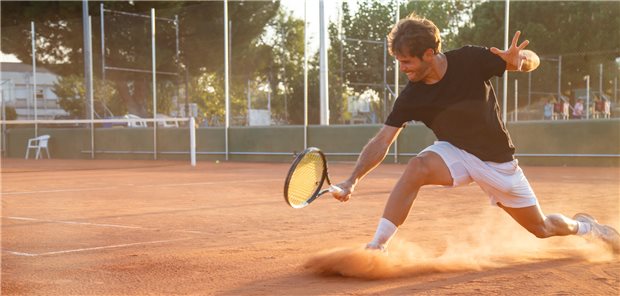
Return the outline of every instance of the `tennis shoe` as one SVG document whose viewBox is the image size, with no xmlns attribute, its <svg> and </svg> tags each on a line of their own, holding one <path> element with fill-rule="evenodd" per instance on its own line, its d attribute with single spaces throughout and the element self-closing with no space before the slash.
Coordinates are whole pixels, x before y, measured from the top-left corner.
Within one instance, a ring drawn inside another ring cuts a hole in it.
<svg viewBox="0 0 620 296">
<path fill-rule="evenodd" d="M 604 242 L 611 247 L 616 254 L 620 253 L 620 235 L 617 230 L 610 226 L 599 223 L 595 218 L 588 214 L 584 213 L 578 213 L 572 218 L 575 220 L 583 223 L 587 223 L 591 225 L 591 230 L 588 234 L 583 237 L 587 238 L 592 239 L 592 238 L 600 240 Z"/>
</svg>

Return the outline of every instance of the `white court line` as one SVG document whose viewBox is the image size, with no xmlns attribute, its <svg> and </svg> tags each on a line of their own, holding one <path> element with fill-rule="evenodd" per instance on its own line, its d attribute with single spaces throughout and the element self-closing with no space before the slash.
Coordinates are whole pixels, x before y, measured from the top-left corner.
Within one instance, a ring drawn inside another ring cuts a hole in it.
<svg viewBox="0 0 620 296">
<path fill-rule="evenodd" d="M 33 257 L 51 255 L 82 252 L 88 251 L 109 249 L 127 247 L 131 246 L 152 244 L 174 242 L 176 241 L 189 240 L 193 238 L 182 238 L 180 239 L 164 240 L 144 242 L 133 243 L 113 245 L 96 247 L 85 248 L 65 250 L 48 252 L 40 253 L 29 253 L 19 252 L 7 250 L 3 250 L 3 252 L 9 253 L 14 255 L 21 256 Z"/>
<path fill-rule="evenodd" d="M 13 251 L 3 250 L 3 252 L 9 253 L 14 255 L 21 256 L 34 257 L 38 255 L 30 253 L 17 252 Z"/>
<path fill-rule="evenodd" d="M 234 181 L 212 182 L 201 182 L 187 183 L 159 184 L 137 185 L 130 185 L 128 186 L 141 187 L 162 187 L 183 186 L 206 185 L 228 184 L 249 183 L 265 182 L 278 181 L 282 181 L 282 179 L 263 179 L 259 180 L 250 180 Z M 2 192 L 2 195 L 22 195 L 33 194 L 48 193 L 71 192 L 89 191 L 104 190 L 117 189 L 122 187 L 116 186 L 109 187 L 82 188 L 76 189 L 59 189 L 51 190 L 29 191 L 6 192 Z"/>
<path fill-rule="evenodd" d="M 130 229 L 153 230 L 162 230 L 158 228 L 151 228 L 139 226 L 122 225 L 112 224 L 91 223 L 87 222 L 66 221 L 58 220 L 54 220 L 40 219 L 25 217 L 2 217 L 0 218 L 14 220 L 29 221 L 42 222 L 63 224 L 82 225 L 104 227 L 119 228 Z M 200 234 L 205 234 L 205 232 L 193 230 L 170 230 L 168 231 L 175 232 L 187 233 Z"/>
<path fill-rule="evenodd" d="M 284 180 L 280 178 L 278 179 L 267 179 L 253 180 L 233 181 L 211 182 L 202 182 L 188 183 L 166 184 L 141 185 L 143 186 L 140 187 L 157 187 L 178 186 L 199 185 L 208 185 L 227 184 L 248 183 L 267 182 L 276 181 L 280 181 Z"/>
<path fill-rule="evenodd" d="M 112 224 L 108 224 L 90 223 L 86 222 L 64 221 L 58 221 L 42 219 L 29 218 L 25 217 L 3 217 L 1 218 L 16 220 L 32 221 L 43 222 L 57 223 L 64 224 L 85 225 L 92 226 L 109 227 L 118 228 L 141 229 L 148 229 L 143 227 L 137 226 L 118 225 Z"/>
<path fill-rule="evenodd" d="M 2 195 L 15 195 L 32 194 L 47 193 L 68 192 L 92 191 L 101 190 L 106 190 L 118 188 L 119 187 L 100 187 L 96 188 L 89 188 L 67 189 L 61 189 L 49 190 L 29 191 L 7 192 L 2 192 Z"/>
</svg>

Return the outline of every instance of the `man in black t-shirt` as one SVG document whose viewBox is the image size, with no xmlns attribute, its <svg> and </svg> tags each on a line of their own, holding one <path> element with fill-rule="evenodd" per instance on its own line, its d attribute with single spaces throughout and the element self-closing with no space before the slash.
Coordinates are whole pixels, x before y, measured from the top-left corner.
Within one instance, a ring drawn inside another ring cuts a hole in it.
<svg viewBox="0 0 620 296">
<path fill-rule="evenodd" d="M 516 33 L 508 50 L 470 46 L 442 53 L 438 27 L 428 20 L 411 15 L 395 24 L 388 37 L 390 54 L 398 60 L 402 71 L 407 75 L 409 82 L 398 98 L 382 129 L 363 149 L 350 178 L 337 185 L 342 191 L 332 193 L 339 201 L 348 201 L 357 183 L 383 160 L 389 148 L 407 122 L 413 120 L 422 122 L 433 131 L 438 140 L 411 160 L 391 193 L 373 239 L 366 248 L 384 250 L 398 228 L 405 220 L 421 187 L 427 185 L 458 186 L 476 182 L 489 197 L 492 204 L 501 207 L 523 227 L 539 238 L 569 235 L 583 235 L 587 238 L 602 239 L 616 252 L 620 252 L 620 234 L 610 226 L 600 224 L 590 215 L 580 213 L 571 218 L 558 214 L 544 215 L 532 189 L 513 155 L 515 150 L 507 130 L 500 117 L 497 99 L 489 79 L 494 76 L 502 76 L 505 70 L 528 72 L 537 68 L 540 62 L 538 56 L 534 52 L 525 49 L 529 42 L 518 43 L 520 32 Z"/>
</svg>

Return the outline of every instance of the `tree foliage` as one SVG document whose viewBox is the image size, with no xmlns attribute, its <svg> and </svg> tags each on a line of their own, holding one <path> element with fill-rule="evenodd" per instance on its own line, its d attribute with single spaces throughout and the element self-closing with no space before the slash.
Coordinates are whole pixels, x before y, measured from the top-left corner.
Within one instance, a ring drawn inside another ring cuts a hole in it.
<svg viewBox="0 0 620 296">
<path fill-rule="evenodd" d="M 401 5 L 400 12 L 400 19 L 412 13 L 414 13 L 430 20 L 440 29 L 440 33 L 442 40 L 443 49 L 452 49 L 460 47 L 456 39 L 459 33 L 459 26 L 466 21 L 475 5 L 475 1 L 451 0 L 444 1 L 409 1 Z"/>
<path fill-rule="evenodd" d="M 394 58 L 385 55 L 385 38 L 394 23 L 395 5 L 400 5 L 400 19 L 413 12 L 432 21 L 440 28 L 445 51 L 469 44 L 503 47 L 504 1 L 389 1 L 361 0 L 354 9 L 347 1 L 342 2 L 341 23 L 331 23 L 328 29 L 330 38 L 329 69 L 331 123 L 341 123 L 346 119 L 347 95 L 373 89 L 385 104 L 377 104 L 374 111 L 381 116 L 391 109 L 391 101 L 385 101 L 382 90 L 386 84 L 394 88 Z M 94 73 L 99 80 L 102 76 L 101 65 L 99 4 L 104 3 L 106 9 L 148 15 L 153 7 L 158 17 L 173 19 L 178 15 L 180 52 L 177 60 L 175 29 L 172 23 L 161 20 L 156 21 L 157 41 L 156 71 L 174 73 L 181 75 L 157 74 L 158 113 L 166 113 L 175 109 L 174 102 L 184 104 L 187 93 L 189 102 L 197 103 L 205 117 L 224 123 L 224 29 L 223 4 L 219 1 L 113 1 L 91 2 L 89 8 L 93 24 Z M 304 22 L 281 10 L 279 1 L 229 1 L 230 33 L 230 83 L 231 117 L 239 123 L 245 123 L 248 96 L 252 101 L 253 108 L 266 108 L 267 94 L 264 90 L 270 90 L 272 117 L 279 121 L 299 124 L 303 122 L 304 83 L 303 78 Z M 583 75 L 597 74 L 599 65 L 604 64 L 605 77 L 618 77 L 618 65 L 614 60 L 620 56 L 620 5 L 612 1 L 512 1 L 510 12 L 511 35 L 518 28 L 531 43 L 529 47 L 543 57 L 542 65 L 533 75 L 532 83 L 537 88 L 554 91 L 557 87 L 557 58 L 562 55 L 562 89 L 583 87 Z M 31 60 L 30 21 L 34 19 L 36 27 L 37 63 L 65 77 L 61 85 L 75 84 L 79 89 L 83 74 L 82 1 L 1 1 L 0 5 L 2 33 L 1 48 L 4 53 L 13 54 L 27 63 Z M 107 66 L 142 69 L 145 73 L 106 70 L 106 80 L 115 83 L 117 103 L 106 101 L 110 109 L 142 115 L 152 114 L 150 20 L 106 12 L 105 62 Z M 319 123 L 319 80 L 318 53 L 312 53 L 309 63 L 308 88 L 309 123 Z M 58 92 L 66 92 L 64 106 L 76 114 L 86 114 L 75 98 L 81 95 L 58 86 Z M 525 79 L 527 74 L 510 74 L 519 79 Z M 401 88 L 407 79 L 400 75 Z M 520 88 L 528 87 L 526 83 L 519 83 Z"/>
<path fill-rule="evenodd" d="M 176 14 L 179 18 L 180 59 L 176 59 L 176 42 L 174 26 L 169 22 L 158 20 L 156 24 L 157 39 L 156 43 L 157 53 L 156 70 L 165 72 L 185 73 L 179 66 L 183 65 L 191 75 L 199 75 L 204 72 L 217 73 L 223 70 L 224 62 L 224 22 L 222 2 L 210 1 L 203 2 L 183 1 L 103 1 L 106 9 L 146 15 L 150 14 L 151 8 L 155 8 L 157 17 L 173 19 Z M 37 63 L 60 75 L 79 75 L 84 72 L 83 55 L 82 1 L 2 1 L 0 5 L 2 33 L 2 52 L 9 54 L 14 54 L 22 61 L 31 61 L 30 30 L 30 20 L 36 23 Z M 150 23 L 148 19 L 106 12 L 105 61 L 107 65 L 151 71 Z M 229 2 L 229 17 L 232 22 L 231 33 L 233 37 L 231 51 L 240 53 L 262 32 L 265 25 L 275 14 L 279 7 L 279 2 L 267 1 Z M 120 96 L 131 112 L 143 115 L 148 112 L 147 98 L 150 94 L 150 74 L 106 70 L 106 79 L 116 82 Z M 100 76 L 101 71 L 99 2 L 89 2 L 89 13 L 92 17 L 93 29 L 93 55 L 95 75 Z M 158 73 L 157 80 L 165 84 L 181 84 L 182 78 Z"/>
<path fill-rule="evenodd" d="M 86 95 L 86 90 L 83 77 L 74 75 L 61 77 L 54 83 L 53 90 L 59 99 L 59 104 L 64 110 L 68 112 L 71 117 L 76 118 L 83 119 L 87 117 L 87 113 L 88 99 Z M 123 114 L 127 111 L 125 106 L 121 101 L 117 91 L 113 85 L 113 82 L 96 79 L 94 82 L 94 110 L 101 118 L 111 114 Z"/>
<path fill-rule="evenodd" d="M 331 24 L 330 29 L 331 44 L 330 61 L 330 84 L 340 88 L 336 96 L 342 102 L 341 106 L 346 106 L 347 92 L 362 93 L 368 89 L 372 89 L 380 94 L 383 104 L 376 104 L 376 112 L 381 122 L 391 108 L 392 100 L 384 96 L 384 88 L 386 83 L 394 92 L 394 60 L 387 52 L 387 45 L 386 38 L 395 22 L 395 1 L 379 1 L 365 0 L 358 3 L 356 8 L 352 9 L 346 1 L 342 3 L 342 14 L 341 31 L 338 30 L 338 24 Z M 457 32 L 457 25 L 463 21 L 472 6 L 472 2 L 451 0 L 453 1 L 412 1 L 401 4 L 399 20 L 412 13 L 432 20 L 440 28 L 444 43 L 451 47 Z M 405 76 L 400 76 L 401 81 L 406 81 Z"/>
<path fill-rule="evenodd" d="M 619 68 L 615 61 L 620 55 L 620 35 L 617 30 L 620 26 L 620 3 L 613 1 L 515 1 L 510 3 L 510 19 L 509 24 L 511 37 L 517 29 L 522 31 L 521 40 L 529 39 L 530 43 L 528 47 L 542 57 L 541 65 L 532 75 L 532 83 L 538 91 L 557 92 L 558 70 L 558 57 L 562 56 L 561 74 L 562 88 L 567 93 L 573 88 L 585 88 L 583 77 L 587 75 L 598 76 L 599 64 L 604 66 L 604 77 L 617 77 Z M 460 28 L 457 42 L 463 44 L 476 44 L 503 48 L 504 28 L 504 2 L 492 1 L 482 3 L 475 8 L 470 21 Z M 527 74 L 512 74 L 519 79 L 525 82 Z M 521 83 L 522 88 L 527 87 L 526 83 Z"/>
</svg>

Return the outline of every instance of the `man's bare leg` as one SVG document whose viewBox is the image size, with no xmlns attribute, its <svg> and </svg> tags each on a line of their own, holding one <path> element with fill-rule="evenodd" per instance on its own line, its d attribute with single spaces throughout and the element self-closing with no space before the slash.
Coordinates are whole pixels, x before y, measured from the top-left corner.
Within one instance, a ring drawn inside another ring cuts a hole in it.
<svg viewBox="0 0 620 296">
<path fill-rule="evenodd" d="M 579 228 L 578 222 L 560 214 L 552 214 L 545 216 L 540 208 L 538 204 L 533 206 L 522 208 L 510 208 L 498 203 L 498 205 L 508 213 L 511 217 L 532 234 L 539 238 L 545 238 L 553 236 L 563 236 L 576 234 Z"/>
<path fill-rule="evenodd" d="M 553 236 L 580 235 L 586 238 L 601 240 L 610 246 L 615 253 L 620 253 L 620 234 L 612 227 L 607 225 L 599 224 L 597 220 L 587 214 L 581 213 L 575 215 L 573 219 L 568 218 L 560 214 L 556 214 L 544 215 L 538 205 L 522 208 L 511 208 L 498 204 L 503 209 L 516 221 L 534 235 L 540 238 L 545 238 Z"/>
<path fill-rule="evenodd" d="M 366 246 L 370 249 L 385 249 L 389 241 L 393 236 L 400 225 L 403 224 L 408 215 L 420 188 L 425 185 L 452 185 L 453 181 L 449 170 L 441 157 L 433 152 L 425 152 L 410 160 L 405 170 L 389 196 L 385 209 L 372 242 Z"/>
</svg>

